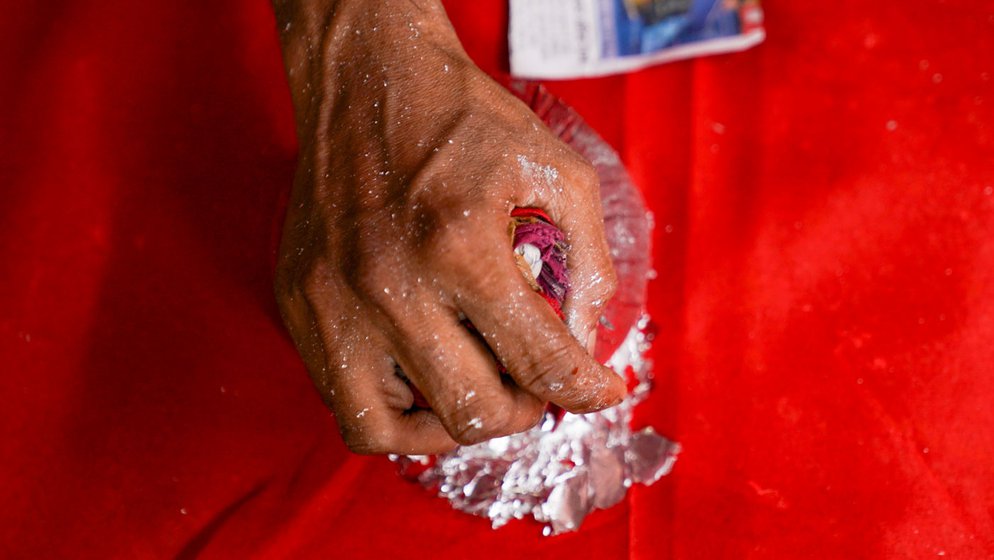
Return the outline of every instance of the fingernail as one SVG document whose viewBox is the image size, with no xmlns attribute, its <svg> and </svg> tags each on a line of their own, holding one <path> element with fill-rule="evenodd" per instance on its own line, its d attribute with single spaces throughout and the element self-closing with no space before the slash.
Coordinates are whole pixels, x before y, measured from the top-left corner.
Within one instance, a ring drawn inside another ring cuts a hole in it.
<svg viewBox="0 0 994 560">
<path fill-rule="evenodd" d="M 621 403 L 627 396 L 628 392 L 626 384 L 624 382 L 624 378 L 619 376 L 619 378 L 621 381 L 618 387 L 619 393 L 615 396 L 615 400 L 611 406 L 614 406 Z M 611 372 L 616 374 L 612 369 Z"/>
<path fill-rule="evenodd" d="M 594 355 L 596 350 L 597 336 L 597 330 L 595 329 L 588 333 L 586 340 L 586 348 L 588 353 L 592 356 Z"/>
</svg>

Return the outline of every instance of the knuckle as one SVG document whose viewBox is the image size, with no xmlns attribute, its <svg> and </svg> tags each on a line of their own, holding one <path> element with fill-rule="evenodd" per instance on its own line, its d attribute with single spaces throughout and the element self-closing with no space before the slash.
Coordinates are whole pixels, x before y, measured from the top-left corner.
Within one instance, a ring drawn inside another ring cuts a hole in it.
<svg viewBox="0 0 994 560">
<path fill-rule="evenodd" d="M 348 449 L 354 453 L 361 455 L 378 455 L 388 453 L 393 450 L 393 439 L 390 431 L 370 431 L 366 426 L 348 426 L 341 424 L 340 429 L 343 440 Z"/>
<path fill-rule="evenodd" d="M 332 278 L 331 271 L 327 262 L 321 259 L 318 259 L 311 262 L 308 266 L 305 271 L 301 273 L 298 279 L 294 280 L 289 279 L 285 280 L 286 284 L 292 292 L 299 292 L 310 301 L 318 299 L 327 292 Z"/>
<path fill-rule="evenodd" d="M 412 237 L 415 245 L 422 245 L 436 239 L 438 233 L 448 218 L 455 206 L 454 202 L 445 198 L 445 195 L 433 190 L 427 190 L 427 192 L 420 191 L 411 195 L 408 201 L 408 207 L 402 215 L 406 228 Z"/>
<path fill-rule="evenodd" d="M 454 269 L 453 284 L 456 290 L 457 301 L 464 302 L 470 298 L 484 298 L 492 305 L 498 305 L 508 301 L 507 290 L 511 289 L 510 281 L 517 280 L 513 277 L 509 278 L 502 273 L 505 268 L 490 255 L 474 255 L 475 260 L 472 266 Z"/>
<path fill-rule="evenodd" d="M 568 171 L 571 187 L 569 190 L 572 194 L 584 194 L 586 195 L 599 192 L 600 179 L 596 167 L 586 158 L 569 147 L 566 151 L 564 166 Z"/>
<path fill-rule="evenodd" d="M 530 355 L 524 363 L 516 364 L 517 377 L 519 382 L 526 391 L 536 395 L 541 395 L 560 392 L 564 386 L 567 374 L 571 372 L 575 373 L 580 369 L 573 365 L 573 350 L 568 342 L 560 340 L 552 343 L 543 353 Z"/>
<path fill-rule="evenodd" d="M 429 239 L 419 247 L 419 264 L 423 269 L 432 271 L 434 278 L 443 281 L 445 285 L 454 290 L 474 291 L 484 286 L 490 286 L 501 267 L 496 258 L 505 256 L 500 252 L 492 249 L 494 245 L 484 240 L 490 237 L 484 232 L 475 231 L 471 225 L 466 223 L 453 222 L 444 225 Z"/>
<path fill-rule="evenodd" d="M 440 219 L 435 221 L 435 227 L 424 230 L 419 247 L 423 255 L 442 262 L 458 261 L 463 258 L 474 236 L 470 223 L 466 221 L 447 219 Z"/>
<path fill-rule="evenodd" d="M 608 266 L 601 271 L 600 276 L 600 281 L 595 285 L 594 294 L 595 299 L 594 303 L 596 307 L 601 308 L 616 294 L 619 283 L 617 275 L 612 266 Z"/>
<path fill-rule="evenodd" d="M 390 279 L 398 273 L 396 267 L 391 265 L 388 258 L 368 258 L 361 256 L 348 263 L 343 263 L 341 273 L 347 285 L 356 293 L 366 299 L 382 305 L 390 301 Z"/>
<path fill-rule="evenodd" d="M 580 182 L 590 187 L 599 188 L 599 176 L 596 167 L 589 161 L 585 158 L 577 154 L 576 161 L 576 171 Z"/>
<path fill-rule="evenodd" d="M 383 289 L 385 281 L 390 278 L 390 268 L 394 265 L 399 252 L 396 239 L 385 232 L 385 225 L 365 215 L 357 217 L 348 236 L 341 240 L 340 255 L 336 260 L 334 274 L 348 287 L 358 294 L 371 295 Z"/>
</svg>

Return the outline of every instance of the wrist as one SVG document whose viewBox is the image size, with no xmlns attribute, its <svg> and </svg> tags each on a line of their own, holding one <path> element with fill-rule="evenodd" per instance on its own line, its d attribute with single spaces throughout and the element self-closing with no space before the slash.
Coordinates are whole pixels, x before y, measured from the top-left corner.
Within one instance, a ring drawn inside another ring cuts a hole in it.
<svg viewBox="0 0 994 560">
<path fill-rule="evenodd" d="M 312 112 L 317 109 L 317 101 L 331 92 L 341 91 L 349 81 L 366 84 L 380 78 L 383 73 L 397 74 L 402 71 L 408 78 L 417 78 L 419 69 L 437 59 L 439 54 L 454 60 L 468 60 L 448 20 L 440 0 L 273 0 L 288 79 L 297 116 L 298 134 L 304 130 L 303 125 L 314 120 Z"/>
</svg>

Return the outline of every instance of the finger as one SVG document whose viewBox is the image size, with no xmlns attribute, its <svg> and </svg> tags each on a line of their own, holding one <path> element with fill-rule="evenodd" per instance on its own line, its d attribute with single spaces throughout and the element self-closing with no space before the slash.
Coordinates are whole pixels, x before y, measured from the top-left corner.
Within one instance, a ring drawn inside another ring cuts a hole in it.
<svg viewBox="0 0 994 560">
<path fill-rule="evenodd" d="M 568 179 L 569 183 L 565 188 L 563 197 L 550 200 L 549 209 L 550 215 L 564 233 L 568 249 L 567 257 L 571 278 L 571 289 L 564 303 L 564 311 L 571 331 L 583 344 L 591 344 L 603 309 L 615 292 L 617 282 L 605 233 L 599 191 L 599 182 L 592 166 L 579 166 L 572 169 L 573 173 Z"/>
<path fill-rule="evenodd" d="M 541 418 L 545 404 L 534 396 L 503 380 L 497 370 L 495 357 L 477 336 L 469 332 L 460 321 L 454 309 L 429 304 L 419 307 L 408 307 L 408 312 L 394 319 L 398 340 L 396 358 L 407 376 L 422 393 L 452 438 L 461 444 L 467 445 L 527 430 L 535 426 Z"/>
<path fill-rule="evenodd" d="M 346 444 L 355 452 L 365 454 L 399 453 L 408 454 L 432 454 L 446 452 L 454 448 L 457 444 L 448 434 L 441 422 L 432 412 L 423 410 L 409 411 L 413 402 L 413 394 L 395 374 L 393 362 L 384 353 L 376 356 L 366 356 L 352 359 L 347 365 L 353 372 L 339 375 L 332 383 L 334 393 L 330 400 Z"/>
<path fill-rule="evenodd" d="M 550 401 L 569 411 L 580 413 L 602 409 L 620 402 L 625 395 L 625 385 L 619 376 L 593 359 L 573 336 L 544 299 L 530 288 L 510 256 L 508 241 L 505 248 L 497 245 L 496 251 L 508 251 L 506 258 L 493 258 L 491 262 L 482 262 L 475 276 L 469 275 L 456 296 L 461 309 L 479 330 L 488 344 L 520 387 L 543 401 Z"/>
<path fill-rule="evenodd" d="M 414 398 L 409 388 L 395 374 L 395 364 L 385 351 L 385 341 L 370 330 L 354 326 L 354 321 L 329 321 L 320 319 L 321 313 L 307 310 L 312 326 L 311 330 L 320 341 L 322 360 L 308 368 L 327 405 L 332 409 L 344 441 L 352 451 L 362 454 L 400 453 L 405 454 L 435 454 L 449 451 L 457 446 L 436 416 L 429 411 L 410 411 Z"/>
<path fill-rule="evenodd" d="M 561 164 L 547 166 L 556 173 L 525 173 L 519 197 L 546 211 L 564 234 L 568 249 L 567 258 L 570 275 L 570 290 L 564 303 L 563 309 L 570 331 L 584 346 L 593 346 L 597 325 L 604 307 L 614 293 L 616 286 L 616 278 L 604 229 L 598 177 L 595 168 L 581 156 L 566 146 L 560 144 L 562 149 L 553 153 L 550 159 Z"/>
</svg>

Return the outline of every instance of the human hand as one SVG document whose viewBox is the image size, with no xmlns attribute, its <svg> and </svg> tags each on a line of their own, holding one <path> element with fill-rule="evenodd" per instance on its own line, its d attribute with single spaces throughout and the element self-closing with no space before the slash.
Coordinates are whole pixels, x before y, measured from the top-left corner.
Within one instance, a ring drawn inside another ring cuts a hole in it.
<svg viewBox="0 0 994 560">
<path fill-rule="evenodd" d="M 335 414 L 347 446 L 359 453 L 429 454 L 529 429 L 539 421 L 548 401 L 574 412 L 589 412 L 619 403 L 625 392 L 623 379 L 588 355 L 602 307 L 613 293 L 615 282 L 603 230 L 597 178 L 593 167 L 552 135 L 524 105 L 483 74 L 465 55 L 436 0 L 306 0 L 276 4 L 300 138 L 299 165 L 280 252 L 276 289 L 282 315 L 318 389 Z M 565 233 L 571 279 L 565 325 L 519 273 L 508 233 L 510 211 L 516 207 L 542 207 Z M 430 403 L 431 410 L 413 408 L 413 392 L 394 370 L 398 366 Z M 513 382 L 499 376 L 494 357 L 503 362 Z M 460 322 L 465 316 L 482 336 L 471 334 Z"/>
</svg>

